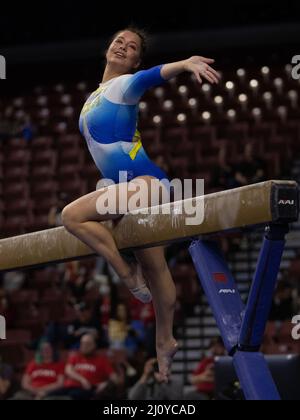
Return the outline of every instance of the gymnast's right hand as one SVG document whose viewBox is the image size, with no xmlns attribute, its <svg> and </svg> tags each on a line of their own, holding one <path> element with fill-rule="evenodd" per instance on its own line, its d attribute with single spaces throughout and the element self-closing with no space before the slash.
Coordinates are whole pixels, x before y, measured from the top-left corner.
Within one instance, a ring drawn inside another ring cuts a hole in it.
<svg viewBox="0 0 300 420">
<path fill-rule="evenodd" d="M 216 61 L 213 59 L 207 58 L 200 56 L 194 56 L 183 61 L 183 66 L 185 71 L 193 73 L 200 84 L 202 84 L 202 77 L 212 84 L 216 83 L 217 85 L 220 81 L 221 77 L 219 73 L 210 66 Z"/>
</svg>

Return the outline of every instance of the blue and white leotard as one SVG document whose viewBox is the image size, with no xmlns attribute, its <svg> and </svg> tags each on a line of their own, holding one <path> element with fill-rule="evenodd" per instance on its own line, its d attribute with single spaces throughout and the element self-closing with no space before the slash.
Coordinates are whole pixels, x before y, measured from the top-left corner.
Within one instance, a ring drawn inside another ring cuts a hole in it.
<svg viewBox="0 0 300 420">
<path fill-rule="evenodd" d="M 100 85 L 98 89 L 89 97 L 83 108 L 80 118 L 80 130 L 86 139 L 89 150 L 97 166 L 104 178 L 110 179 L 117 183 L 119 182 L 119 172 L 124 171 L 128 172 L 127 182 L 139 176 L 146 175 L 152 176 L 160 180 L 168 179 L 167 175 L 149 159 L 142 145 L 140 134 L 137 129 L 138 113 L 138 102 L 147 89 L 161 84 L 165 82 L 161 75 L 161 65 L 148 70 L 140 71 L 133 75 L 123 75 Z"/>
</svg>

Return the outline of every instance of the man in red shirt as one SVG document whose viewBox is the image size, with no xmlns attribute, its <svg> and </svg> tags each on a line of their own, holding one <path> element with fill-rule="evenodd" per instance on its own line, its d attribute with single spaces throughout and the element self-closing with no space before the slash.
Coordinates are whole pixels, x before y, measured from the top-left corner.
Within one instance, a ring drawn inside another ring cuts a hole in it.
<svg viewBox="0 0 300 420">
<path fill-rule="evenodd" d="M 39 400 L 43 399 L 63 386 L 64 374 L 64 365 L 55 360 L 54 352 L 51 344 L 45 341 L 42 341 L 36 354 L 35 360 L 31 361 L 28 365 L 22 379 L 22 390 L 13 397 L 14 400 L 32 400 L 34 399 Z"/>
<path fill-rule="evenodd" d="M 110 384 L 118 384 L 117 377 L 108 358 L 103 355 L 97 354 L 97 338 L 92 334 L 86 334 L 81 339 L 79 352 L 70 354 L 69 358 L 66 364 L 64 388 L 54 395 L 59 396 L 65 396 L 75 400 L 88 400 L 93 398 L 97 398 L 100 394 L 104 392 Z"/>
<path fill-rule="evenodd" d="M 215 373 L 214 369 L 215 365 L 215 357 L 224 356 L 225 352 L 224 346 L 220 338 L 216 338 L 211 342 L 207 357 L 202 360 L 193 374 L 191 380 L 191 384 L 195 386 L 196 391 L 186 396 L 186 399 L 193 400 L 205 400 L 210 399 L 214 396 L 215 388 Z"/>
</svg>

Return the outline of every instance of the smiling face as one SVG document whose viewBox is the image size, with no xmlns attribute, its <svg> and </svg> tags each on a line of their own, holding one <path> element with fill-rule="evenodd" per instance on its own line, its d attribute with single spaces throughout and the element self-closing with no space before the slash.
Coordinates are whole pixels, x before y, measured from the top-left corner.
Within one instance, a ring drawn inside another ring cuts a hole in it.
<svg viewBox="0 0 300 420">
<path fill-rule="evenodd" d="M 129 31 L 124 31 L 117 34 L 110 46 L 106 54 L 107 64 L 113 68 L 120 73 L 125 74 L 129 73 L 133 70 L 137 69 L 141 65 L 142 45 L 142 41 L 139 35 L 133 32 Z"/>
</svg>

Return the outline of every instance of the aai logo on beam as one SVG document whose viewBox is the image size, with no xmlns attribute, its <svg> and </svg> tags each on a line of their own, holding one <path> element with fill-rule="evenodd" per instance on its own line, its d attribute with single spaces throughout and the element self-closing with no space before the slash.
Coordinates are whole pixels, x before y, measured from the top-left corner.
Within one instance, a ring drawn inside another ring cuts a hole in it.
<svg viewBox="0 0 300 420">
<path fill-rule="evenodd" d="M 0 79 L 6 79 L 6 60 L 4 56 L 0 55 Z"/>
<path fill-rule="evenodd" d="M 6 321 L 4 317 L 2 316 L 0 316 L 0 340 L 5 340 L 6 338 Z"/>
</svg>

